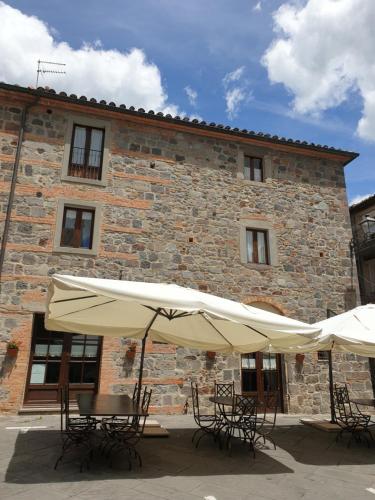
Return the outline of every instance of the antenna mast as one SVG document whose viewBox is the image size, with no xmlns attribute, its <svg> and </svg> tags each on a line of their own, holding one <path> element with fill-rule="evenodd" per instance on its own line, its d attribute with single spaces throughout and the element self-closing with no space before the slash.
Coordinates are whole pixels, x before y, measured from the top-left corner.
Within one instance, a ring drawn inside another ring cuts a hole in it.
<svg viewBox="0 0 375 500">
<path fill-rule="evenodd" d="M 45 69 L 42 65 L 44 64 L 58 66 L 66 66 L 66 64 L 62 63 L 38 60 L 37 76 L 36 81 L 36 88 L 38 87 L 39 77 L 42 73 L 42 75 L 47 74 L 66 74 L 66 72 L 64 71 L 49 69 Z"/>
</svg>

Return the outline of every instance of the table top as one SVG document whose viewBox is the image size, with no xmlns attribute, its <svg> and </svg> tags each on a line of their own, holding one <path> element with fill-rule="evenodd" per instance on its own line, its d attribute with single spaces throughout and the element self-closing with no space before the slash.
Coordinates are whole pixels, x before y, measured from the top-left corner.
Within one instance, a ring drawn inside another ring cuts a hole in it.
<svg viewBox="0 0 375 500">
<path fill-rule="evenodd" d="M 375 399 L 353 399 L 351 401 L 358 405 L 369 406 L 375 406 Z"/>
<path fill-rule="evenodd" d="M 142 409 L 127 395 L 97 395 L 82 393 L 77 395 L 77 400 L 80 416 L 147 416 L 148 414 L 142 411 Z"/>
</svg>

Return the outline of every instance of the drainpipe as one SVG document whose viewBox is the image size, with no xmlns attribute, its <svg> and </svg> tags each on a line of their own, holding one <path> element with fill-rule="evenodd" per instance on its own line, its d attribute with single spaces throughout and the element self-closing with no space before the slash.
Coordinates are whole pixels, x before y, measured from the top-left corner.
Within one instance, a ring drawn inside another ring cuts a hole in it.
<svg viewBox="0 0 375 500">
<path fill-rule="evenodd" d="M 22 111 L 16 152 L 12 176 L 7 208 L 2 239 L 1 241 L 0 256 L 0 288 L 2 283 L 2 274 L 5 257 L 6 247 L 7 244 L 14 198 L 20 159 L 25 127 L 28 112 L 31 107 L 37 104 L 39 97 L 37 97 L 34 101 L 25 105 Z"/>
</svg>

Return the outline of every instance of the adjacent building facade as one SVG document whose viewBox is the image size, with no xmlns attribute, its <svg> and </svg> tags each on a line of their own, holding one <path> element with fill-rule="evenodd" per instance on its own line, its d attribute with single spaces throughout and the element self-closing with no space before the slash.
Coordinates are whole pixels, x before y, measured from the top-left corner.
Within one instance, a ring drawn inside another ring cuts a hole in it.
<svg viewBox="0 0 375 500">
<path fill-rule="evenodd" d="M 139 351 L 133 356 L 130 340 L 50 333 L 44 329 L 45 300 L 50 274 L 57 273 L 117 279 L 176 283 L 249 304 L 311 323 L 326 318 L 327 308 L 337 313 L 354 306 L 356 281 L 351 276 L 350 242 L 352 237 L 343 169 L 357 154 L 297 141 L 150 112 L 42 89 L 35 90 L 0 83 L 0 219 L 2 240 L 0 322 L 0 411 L 10 412 L 56 405 L 59 387 L 69 380 L 72 390 L 108 393 L 130 392 L 137 376 Z M 328 366 L 324 355 L 314 354 L 301 358 L 253 353 L 243 356 L 225 356 L 148 342 L 144 381 L 153 387 L 152 411 L 177 414 L 189 410 L 190 380 L 197 380 L 205 394 L 212 392 L 214 381 L 235 381 L 238 391 L 262 395 L 267 391 L 279 391 L 284 412 L 317 413 L 328 411 Z M 353 355 L 334 354 L 335 381 L 348 383 L 356 395 L 372 396 L 368 359 Z M 11 340 L 20 344 L 17 357 L 12 357 L 6 347 Z"/>
</svg>

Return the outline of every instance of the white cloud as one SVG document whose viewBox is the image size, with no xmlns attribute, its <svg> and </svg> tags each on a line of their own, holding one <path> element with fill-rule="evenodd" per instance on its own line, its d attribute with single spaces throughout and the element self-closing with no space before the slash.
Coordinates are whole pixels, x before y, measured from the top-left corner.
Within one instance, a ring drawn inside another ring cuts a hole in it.
<svg viewBox="0 0 375 500">
<path fill-rule="evenodd" d="M 193 89 L 189 86 L 186 86 L 184 89 L 186 94 L 187 94 L 188 99 L 191 106 L 195 107 L 197 104 L 198 92 Z"/>
<path fill-rule="evenodd" d="M 259 1 L 254 6 L 252 10 L 258 12 L 260 12 L 262 9 L 262 3 L 263 2 Z"/>
<path fill-rule="evenodd" d="M 222 80 L 225 91 L 226 112 L 229 119 L 231 120 L 237 116 L 243 104 L 247 102 L 252 98 L 252 94 L 249 88 L 249 84 L 248 79 L 244 78 L 245 66 L 241 66 L 233 71 L 226 74 Z"/>
<path fill-rule="evenodd" d="M 0 17 L 1 21 L 0 38 L 0 52 L 1 56 L 0 73 L 0 81 L 25 85 L 35 85 L 37 63 L 38 59 L 66 63 L 66 75 L 41 75 L 39 85 L 47 85 L 56 89 L 109 101 L 113 100 L 118 104 L 123 102 L 128 105 L 174 114 L 178 111 L 177 106 L 168 103 L 168 97 L 162 83 L 161 75 L 158 67 L 149 61 L 142 50 L 133 48 L 127 52 L 103 49 L 100 40 L 83 44 L 81 48 L 75 49 L 65 42 L 58 42 L 54 37 L 56 32 L 37 17 L 25 15 L 20 11 L 0 1 Z"/>
<path fill-rule="evenodd" d="M 264 54 L 261 62 L 267 67 L 269 79 L 274 83 L 282 83 L 294 96 L 293 107 L 296 112 L 318 116 L 321 112 L 339 105 L 349 98 L 352 92 L 359 92 L 363 100 L 363 112 L 357 128 L 358 135 L 364 139 L 375 141 L 375 0 L 308 0 L 303 6 L 299 3 L 285 3 L 273 14 L 276 38 Z"/>
<path fill-rule="evenodd" d="M 242 66 L 233 71 L 226 74 L 223 79 L 223 85 L 226 87 L 232 83 L 237 81 L 241 79 L 243 75 L 245 68 L 246 67 Z"/>
<path fill-rule="evenodd" d="M 226 111 L 230 120 L 237 116 L 240 109 L 241 103 L 246 100 L 247 96 L 244 90 L 239 87 L 235 87 L 232 89 L 227 91 L 225 95 L 226 105 Z"/>
<path fill-rule="evenodd" d="M 362 195 L 358 195 L 356 196 L 352 199 L 351 200 L 349 204 L 350 206 L 356 204 L 357 204 L 374 195 L 374 193 L 367 193 L 369 194 Z"/>
</svg>

